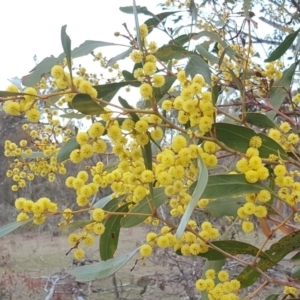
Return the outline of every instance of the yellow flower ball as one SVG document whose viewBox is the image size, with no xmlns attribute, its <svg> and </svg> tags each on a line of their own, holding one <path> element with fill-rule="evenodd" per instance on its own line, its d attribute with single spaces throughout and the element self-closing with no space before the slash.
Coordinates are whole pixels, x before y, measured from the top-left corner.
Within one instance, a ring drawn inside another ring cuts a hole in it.
<svg viewBox="0 0 300 300">
<path fill-rule="evenodd" d="M 151 62 L 146 62 L 143 67 L 144 74 L 147 75 L 151 75 L 155 73 L 157 69 L 155 64 Z"/>
<path fill-rule="evenodd" d="M 142 257 L 147 257 L 151 256 L 153 250 L 151 246 L 147 244 L 143 244 L 145 245 L 142 245 L 139 251 Z"/>
<path fill-rule="evenodd" d="M 147 83 L 143 83 L 142 85 L 141 83 L 140 89 L 140 93 L 143 98 L 147 100 L 151 98 L 153 93 L 153 89 L 151 85 Z"/>
<path fill-rule="evenodd" d="M 259 179 L 259 177 L 257 172 L 258 171 L 250 170 L 246 172 L 245 175 L 245 179 L 250 183 L 256 183 Z"/>
<path fill-rule="evenodd" d="M 83 259 L 85 257 L 85 253 L 83 249 L 79 248 L 77 248 L 75 249 L 73 254 L 75 259 L 79 261 Z"/>
<path fill-rule="evenodd" d="M 252 232 L 254 228 L 254 224 L 252 222 L 248 221 L 243 221 L 242 226 L 243 231 L 246 233 Z"/>
<path fill-rule="evenodd" d="M 94 221 L 99 222 L 103 221 L 104 217 L 105 217 L 105 213 L 103 209 L 99 208 L 95 208 L 97 209 L 94 209 L 92 213 L 92 217 Z"/>
<path fill-rule="evenodd" d="M 165 77 L 163 75 L 159 75 L 157 74 L 152 77 L 152 81 L 153 87 L 158 88 L 162 87 L 165 83 Z"/>
</svg>

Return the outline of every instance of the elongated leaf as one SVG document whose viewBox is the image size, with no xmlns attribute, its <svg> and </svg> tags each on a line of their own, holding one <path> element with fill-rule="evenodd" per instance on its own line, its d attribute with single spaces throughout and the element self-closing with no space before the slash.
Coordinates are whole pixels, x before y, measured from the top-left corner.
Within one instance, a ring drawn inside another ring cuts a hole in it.
<svg viewBox="0 0 300 300">
<path fill-rule="evenodd" d="M 286 52 L 290 47 L 291 46 L 298 35 L 299 33 L 299 28 L 298 30 L 288 35 L 284 40 L 270 55 L 266 60 L 265 58 L 265 62 L 270 62 L 279 59 L 282 55 L 286 53 Z"/>
<path fill-rule="evenodd" d="M 127 58 L 129 56 L 133 49 L 131 48 L 129 48 L 129 49 L 125 51 L 110 59 L 109 60 L 106 65 L 106 67 L 110 67 L 111 66 L 120 60 Z"/>
<path fill-rule="evenodd" d="M 87 94 L 78 94 L 76 95 L 75 95 L 72 101 L 71 103 L 70 101 L 70 107 L 77 110 L 83 114 L 86 115 L 98 115 L 104 112 L 104 107 L 101 106 L 97 103 Z"/>
<path fill-rule="evenodd" d="M 194 34 L 192 33 L 190 34 L 183 34 L 169 41 L 169 44 L 172 44 L 182 46 L 191 40 L 191 39 Z"/>
<path fill-rule="evenodd" d="M 288 157 L 286 153 L 280 145 L 276 142 L 267 136 L 261 133 L 257 134 L 251 129 L 237 125 L 224 123 L 218 123 L 214 125 L 216 132 L 216 138 L 230 148 L 240 152 L 245 153 L 249 146 L 250 139 L 254 136 L 259 136 L 262 140 L 262 145 L 259 150 L 260 157 L 264 158 L 268 158 L 270 154 L 278 155 L 278 152 L 282 158 L 287 159 Z"/>
<path fill-rule="evenodd" d="M 210 84 L 211 82 L 211 73 L 208 64 L 198 55 L 193 55 L 189 60 L 189 61 L 186 66 L 185 70 L 187 75 L 191 75 L 191 77 L 193 77 L 198 74 L 201 74 L 204 78 L 206 83 Z"/>
<path fill-rule="evenodd" d="M 33 159 L 40 158 L 44 158 L 46 157 L 44 153 L 42 152 L 35 151 L 37 152 L 32 152 L 32 154 L 28 156 L 24 153 L 21 155 L 22 158 L 27 159 Z"/>
<path fill-rule="evenodd" d="M 125 197 L 128 195 L 122 195 L 116 198 L 112 199 L 110 194 L 97 201 L 93 206 L 94 207 L 98 208 L 102 208 L 105 210 L 110 211 L 114 211 L 117 207 L 119 202 L 120 202 L 125 199 Z M 111 209 L 114 207 L 115 207 L 115 209 Z"/>
<path fill-rule="evenodd" d="M 293 267 L 291 272 L 293 277 L 299 280 L 300 278 L 300 266 L 298 265 L 294 267 Z"/>
<path fill-rule="evenodd" d="M 138 14 L 142 14 L 151 16 L 155 16 L 155 14 L 154 14 L 148 10 L 145 6 L 142 6 L 142 7 L 138 5 L 137 7 L 136 5 L 136 9 Z M 121 11 L 128 14 L 133 14 L 133 6 L 124 6 L 119 8 L 120 10 Z"/>
<path fill-rule="evenodd" d="M 34 86 L 40 79 L 44 74 L 49 73 L 52 67 L 57 64 L 62 64 L 65 54 L 61 53 L 58 57 L 51 56 L 44 59 L 36 66 L 31 70 L 29 74 L 22 77 L 22 84 L 25 86 Z M 75 58 L 87 55 L 91 53 L 95 49 L 99 47 L 110 46 L 123 46 L 128 47 L 128 45 L 118 44 L 107 42 L 99 41 L 87 40 L 72 51 L 71 56 Z"/>
<path fill-rule="evenodd" d="M 211 63 L 213 64 L 217 64 L 219 60 L 219 58 L 215 56 L 204 47 L 203 44 L 200 44 L 196 46 L 196 49 L 199 54 L 206 59 Z"/>
<path fill-rule="evenodd" d="M 30 221 L 32 221 L 32 219 L 28 219 L 23 221 L 18 221 L 10 223 L 4 226 L 0 227 L 0 238 L 1 238 L 13 231 L 29 222 Z"/>
<path fill-rule="evenodd" d="M 257 266 L 260 270 L 265 271 L 271 268 L 275 265 L 291 252 L 299 248 L 300 240 L 300 230 L 285 236 L 275 243 L 267 250 L 265 252 L 271 259 L 271 261 L 267 260 L 260 260 L 257 264 Z M 245 288 L 253 284 L 258 280 L 261 275 L 258 271 L 250 267 L 246 267 L 239 275 L 237 278 L 241 283 L 241 288 Z"/>
<path fill-rule="evenodd" d="M 66 231 L 69 234 L 75 231 L 76 229 L 81 228 L 82 228 L 87 225 L 93 222 L 92 220 L 82 220 L 78 221 L 74 221 L 65 226 L 61 227 L 64 232 Z"/>
<path fill-rule="evenodd" d="M 74 150 L 79 148 L 79 144 L 77 142 L 75 137 L 72 137 L 62 146 L 57 155 L 57 162 L 59 163 L 64 161 L 70 158 L 70 153 Z"/>
<path fill-rule="evenodd" d="M 61 41 L 64 52 L 66 57 L 68 69 L 70 74 L 71 80 L 72 82 L 72 64 L 71 47 L 71 40 L 69 36 L 67 35 L 66 30 L 67 25 L 63 25 L 61 29 Z"/>
<path fill-rule="evenodd" d="M 300 252 L 297 252 L 290 260 L 295 264 L 300 264 Z"/>
<path fill-rule="evenodd" d="M 208 260 L 206 261 L 204 266 L 202 278 L 205 279 L 206 279 L 204 275 L 207 270 L 212 269 L 217 273 L 221 270 L 224 265 L 226 261 L 225 259 L 221 260 L 214 260 L 216 261 L 210 260 L 210 261 Z M 201 299 L 203 300 L 207 300 L 212 299 L 208 297 L 208 293 L 205 291 L 203 292 L 201 292 Z"/>
<path fill-rule="evenodd" d="M 36 95 L 29 94 L 27 93 L 17 92 L 1 91 L 0 92 L 0 97 L 7 97 L 22 96 L 28 95 L 31 96 L 35 96 L 36 98 Z"/>
<path fill-rule="evenodd" d="M 138 203 L 130 212 L 130 213 L 134 213 L 136 215 L 129 215 L 123 218 L 121 224 L 122 222 L 122 227 L 129 228 L 137 225 L 144 221 L 147 217 L 152 215 L 152 209 L 149 205 L 148 201 L 150 202 L 153 207 L 153 208 L 157 208 L 165 202 L 166 198 L 166 196 L 164 192 L 164 188 L 155 188 L 153 191 L 153 198 L 151 199 L 150 195 L 147 196 Z M 142 215 L 137 215 L 139 214 L 144 214 Z"/>
<path fill-rule="evenodd" d="M 174 11 L 170 12 L 165 12 L 155 15 L 154 17 L 147 20 L 143 23 L 147 25 L 149 33 L 153 30 L 153 28 L 157 27 L 160 23 L 162 21 L 168 17 L 169 16 L 171 16 L 177 13 L 179 11 Z"/>
<path fill-rule="evenodd" d="M 176 78 L 177 77 L 168 75 L 163 77 L 165 77 L 165 83 L 162 87 L 153 89 L 155 98 L 158 103 L 164 96 L 165 96 L 172 86 L 176 79 Z"/>
<path fill-rule="evenodd" d="M 212 175 L 208 177 L 208 181 L 205 189 L 202 195 L 202 198 L 216 199 L 221 198 L 233 196 L 240 195 L 248 193 L 256 193 L 263 189 L 267 189 L 272 193 L 274 192 L 268 188 L 268 187 L 259 182 L 252 184 L 248 183 L 245 179 L 244 174 L 222 174 L 218 175 Z M 190 188 L 190 192 L 193 192 L 197 183 L 195 181 Z"/>
<path fill-rule="evenodd" d="M 278 80 L 273 83 L 270 94 L 270 102 L 273 107 L 277 110 L 279 109 L 282 104 L 284 100 L 288 95 L 291 85 L 295 72 L 297 66 L 299 62 L 294 62 L 288 69 L 283 72 L 281 79 Z M 268 113 L 267 111 L 267 116 L 271 119 L 272 119 L 276 116 L 276 112 L 274 111 L 269 111 Z"/>
<path fill-rule="evenodd" d="M 274 294 L 269 296 L 264 300 L 278 300 L 278 299 L 280 295 L 281 294 Z"/>
<path fill-rule="evenodd" d="M 202 37 L 208 37 L 212 40 L 220 44 L 223 48 L 223 49 L 227 49 L 226 52 L 229 56 L 231 58 L 237 58 L 242 59 L 242 57 L 235 52 L 225 41 L 221 39 L 219 35 L 213 32 L 207 31 L 202 31 L 192 38 L 194 39 L 198 39 Z"/>
<path fill-rule="evenodd" d="M 206 209 L 212 216 L 221 218 L 222 217 L 227 216 L 231 216 L 236 217 L 238 208 L 242 206 L 241 205 L 245 203 L 245 199 L 243 197 L 239 197 L 235 198 L 232 197 L 228 198 L 219 199 L 212 201 L 207 205 Z"/>
<path fill-rule="evenodd" d="M 174 45 L 164 45 L 155 52 L 155 56 L 158 57 L 156 58 L 162 61 L 167 61 L 171 59 L 178 59 L 178 60 L 189 57 L 189 55 L 194 54 L 194 53 L 188 51 L 184 48 L 182 46 Z"/>
<path fill-rule="evenodd" d="M 119 95 L 118 99 L 120 103 L 122 106 L 123 107 L 128 109 L 132 109 L 134 108 L 130 105 L 129 104 L 125 99 L 120 96 Z M 132 113 L 129 113 L 133 121 L 135 122 L 139 121 L 140 118 L 138 117 L 136 113 L 130 112 Z"/>
<path fill-rule="evenodd" d="M 179 239 L 185 230 L 187 224 L 190 219 L 190 218 L 197 203 L 201 197 L 203 192 L 205 189 L 208 179 L 208 172 L 206 167 L 202 159 L 199 156 L 198 161 L 198 165 L 200 170 L 199 173 L 196 186 L 193 192 L 192 197 L 182 217 L 179 225 L 177 229 L 176 234 L 177 239 Z"/>
<path fill-rule="evenodd" d="M 114 161 L 116 162 L 113 162 L 109 164 L 108 164 L 104 167 L 103 172 L 107 172 L 109 173 L 116 169 L 118 167 L 119 161 Z"/>
<path fill-rule="evenodd" d="M 213 85 L 212 90 L 212 100 L 213 104 L 216 104 L 218 100 L 220 92 L 221 92 L 221 86 L 219 85 L 215 85 L 217 84 Z"/>
<path fill-rule="evenodd" d="M 116 272 L 122 267 L 135 255 L 138 250 L 139 249 L 135 249 L 135 250 L 127 254 L 117 258 L 107 260 L 107 261 L 96 263 L 89 265 L 78 267 L 73 270 L 69 271 L 70 274 L 76 277 L 76 281 L 82 282 L 91 281 L 96 279 L 100 279 L 108 277 Z"/>
<path fill-rule="evenodd" d="M 272 261 L 271 257 L 264 252 L 262 250 L 260 253 L 258 248 L 250 244 L 238 241 L 232 240 L 223 240 L 219 241 L 215 241 L 210 243 L 229 254 L 236 256 L 237 255 L 250 255 L 254 257 L 256 257 L 259 252 L 259 258 L 272 262 Z M 210 248 L 209 248 L 208 252 L 204 253 L 200 253 L 199 256 L 205 257 L 209 260 L 220 260 L 225 259 L 225 256 L 221 253 L 214 249 Z"/>
<path fill-rule="evenodd" d="M 103 261 L 113 258 L 113 257 L 118 245 L 119 236 L 121 225 L 121 220 L 123 217 L 123 215 L 111 215 L 106 221 L 104 224 L 105 226 L 105 232 L 101 235 L 99 243 L 100 256 Z M 118 208 L 115 212 L 128 212 L 128 207 L 129 203 L 126 204 Z"/>
<path fill-rule="evenodd" d="M 87 116 L 84 114 L 80 114 L 73 112 L 69 113 L 66 113 L 59 116 L 63 118 L 74 119 L 72 118 L 77 119 L 81 119 Z"/>
<path fill-rule="evenodd" d="M 260 113 L 247 113 L 246 116 L 246 122 L 247 122 L 260 128 L 276 128 L 276 126 L 273 121 L 265 115 Z M 240 117 L 241 119 L 241 114 Z"/>
</svg>

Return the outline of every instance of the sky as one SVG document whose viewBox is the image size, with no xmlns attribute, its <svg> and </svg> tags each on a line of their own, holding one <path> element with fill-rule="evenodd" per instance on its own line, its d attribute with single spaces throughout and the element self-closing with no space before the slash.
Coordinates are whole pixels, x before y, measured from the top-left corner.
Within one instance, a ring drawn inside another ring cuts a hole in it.
<svg viewBox="0 0 300 300">
<path fill-rule="evenodd" d="M 36 55 L 39 61 L 51 55 L 57 56 L 63 52 L 60 39 L 60 33 L 62 25 L 67 25 L 67 33 L 70 37 L 72 41 L 72 48 L 77 47 L 86 40 L 91 40 L 113 42 L 126 44 L 125 40 L 119 40 L 113 36 L 114 32 L 119 31 L 124 32 L 123 22 L 127 24 L 129 29 L 134 30 L 134 18 L 132 14 L 128 14 L 122 13 L 119 9 L 120 6 L 132 6 L 132 0 L 112 0 L 108 1 L 100 0 L 53 0 L 49 1 L 31 0 L 2 0 L 0 6 L 2 13 L 0 20 L 0 37 L 1 41 L 0 56 L 0 90 L 5 90 L 10 83 L 6 80 L 15 76 L 20 77 L 27 74 L 33 69 L 35 65 L 33 57 Z M 136 0 L 136 5 L 145 6 L 152 12 L 157 13 L 161 12 L 160 8 L 156 5 L 162 1 L 156 0 Z M 127 49 L 120 50 L 107 47 L 100 49 L 113 55 L 112 49 L 119 53 Z M 140 23 L 149 18 L 149 16 L 139 15 Z"/>
</svg>

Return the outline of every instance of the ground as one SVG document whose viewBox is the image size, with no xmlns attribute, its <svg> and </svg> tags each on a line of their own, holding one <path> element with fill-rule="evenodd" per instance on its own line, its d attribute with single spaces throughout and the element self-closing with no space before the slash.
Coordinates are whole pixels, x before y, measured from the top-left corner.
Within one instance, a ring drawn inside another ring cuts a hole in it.
<svg viewBox="0 0 300 300">
<path fill-rule="evenodd" d="M 65 235 L 61 236 L 53 236 L 52 234 L 43 232 L 41 233 L 31 231 L 20 234 L 11 234 L 1 239 L 0 250 L 0 299 L 20 300 L 35 299 L 46 299 L 52 285 L 50 283 L 46 286 L 47 280 L 51 275 L 53 279 L 59 276 L 66 275 L 65 271 L 69 270 L 73 268 L 72 264 L 73 260 L 72 253 L 66 256 L 70 248 Z M 163 281 L 163 274 L 167 269 L 156 264 L 148 260 L 145 264 L 139 260 L 135 266 L 137 255 L 120 270 L 116 274 L 116 280 L 119 288 L 119 292 L 124 299 L 184 299 L 180 296 L 176 297 L 171 287 L 159 286 L 149 279 L 159 278 Z M 142 244 L 145 238 L 146 228 L 124 229 L 120 235 L 119 247 L 117 251 L 116 256 L 128 253 Z M 90 300 L 97 299 L 116 299 L 114 288 L 112 281 L 112 277 L 105 279 L 94 281 L 90 287 L 90 291 L 95 291 L 85 298 Z M 73 299 L 70 290 L 76 284 L 72 278 L 68 276 L 67 280 L 63 280 L 57 285 L 55 289 L 57 293 L 55 299 Z M 97 243 L 92 247 L 86 248 L 87 259 L 99 259 Z M 145 293 L 141 296 L 143 282 L 149 283 L 148 287 Z M 87 294 L 88 286 L 84 283 L 80 288 Z"/>
</svg>

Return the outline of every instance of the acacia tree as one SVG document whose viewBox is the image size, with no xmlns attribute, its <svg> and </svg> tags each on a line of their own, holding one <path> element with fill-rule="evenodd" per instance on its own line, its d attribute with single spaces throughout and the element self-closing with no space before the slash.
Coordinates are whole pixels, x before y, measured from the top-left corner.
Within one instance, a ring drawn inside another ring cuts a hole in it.
<svg viewBox="0 0 300 300">
<path fill-rule="evenodd" d="M 300 240 L 298 205 L 300 194 L 298 121 L 300 94 L 292 96 L 291 89 L 297 65 L 297 58 L 289 65 L 280 59 L 292 45 L 299 31 L 291 32 L 263 63 L 257 64 L 253 33 L 258 24 L 252 19 L 251 5 L 245 0 L 239 17 L 241 27 L 231 12 L 237 3 L 227 2 L 221 5 L 213 2 L 209 10 L 205 10 L 211 3 L 167 1 L 163 9 L 176 4 L 176 9 L 166 10 L 156 16 L 144 7 L 121 7 L 122 12 L 133 13 L 138 30 L 134 33 L 124 25 L 124 33 L 114 34 L 128 41 L 125 51 L 110 60 L 93 50 L 100 47 L 121 45 L 109 42 L 87 41 L 71 51 L 71 42 L 64 25 L 60 33 L 64 52 L 58 57 L 48 57 L 38 64 L 30 74 L 22 78 L 23 91 L 12 85 L 0 93 L 4 111 L 11 116 L 26 115 L 28 122 L 22 127 L 30 137 L 30 143 L 23 140 L 18 144 L 5 141 L 5 155 L 14 162 L 7 175 L 13 179 L 12 191 L 19 191 L 26 186 L 26 180 L 39 175 L 47 177 L 51 185 L 57 173 L 68 173 L 67 160 L 76 164 L 97 154 L 107 153 L 107 142 L 112 144 L 112 152 L 119 160 L 110 164 L 99 160 L 65 180 L 66 186 L 75 191 L 74 200 L 78 207 L 61 210 L 48 194 L 39 199 L 16 198 L 15 206 L 20 212 L 17 221 L 1 228 L 0 236 L 4 236 L 18 227 L 29 223 L 40 225 L 53 215 L 61 215 L 62 220 L 59 225 L 73 231 L 67 239 L 76 260 L 84 259 L 84 246 L 92 245 L 96 236 L 100 236 L 100 255 L 102 262 L 69 271 L 81 282 L 111 275 L 124 265 L 138 250 L 142 260 L 150 256 L 155 248 L 170 248 L 181 256 L 200 256 L 207 259 L 202 278 L 195 279 L 195 288 L 201 292 L 202 299 L 239 299 L 243 289 L 253 285 L 261 277 L 263 283 L 246 298 L 251 299 L 272 283 L 282 287 L 283 298 L 296 297 L 299 284 L 299 269 L 296 265 L 283 281 L 271 276 L 267 271 L 279 264 L 284 257 L 298 248 Z M 145 238 L 145 244 L 122 257 L 114 257 L 121 228 L 136 227 L 142 223 L 161 225 L 159 232 L 149 232 Z M 100 64 L 117 74 L 108 80 L 88 73 L 85 68 L 74 69 L 71 60 L 91 53 Z M 230 239 L 230 233 L 236 225 L 246 234 L 256 230 L 265 234 L 265 242 L 258 247 L 251 244 Z M 244 268 L 236 278 L 232 278 L 224 267 L 226 260 L 238 261 Z M 68 120 L 86 118 L 89 123 L 87 130 L 70 129 Z M 122 88 L 139 90 L 139 96 L 129 94 L 130 102 L 115 94 Z M 95 202 L 99 189 L 109 186 L 113 194 Z M 158 28 L 169 38 L 164 45 L 155 39 Z M 267 244 L 278 231 L 283 231 L 283 237 L 268 248 Z M 74 221 L 74 216 L 91 213 L 91 220 Z M 219 225 L 222 218 L 231 219 L 231 224 L 220 231 Z M 138 13 L 150 16 L 143 24 L 138 24 Z M 128 57 L 132 67 L 121 68 L 121 60 Z M 168 217 L 159 213 L 162 205 L 168 207 Z M 199 215 L 207 216 L 207 221 L 196 221 Z M 141 96 L 144 104 L 134 107 Z M 48 106 L 41 115 L 41 105 Z M 41 118 L 47 119 L 47 125 L 41 122 Z M 238 255 L 249 255 L 250 260 Z M 232 23 L 238 29 L 233 32 Z M 30 123 L 37 124 L 33 130 Z M 298 252 L 292 260 L 297 261 Z M 172 139 L 164 138 L 169 133 Z"/>
</svg>

